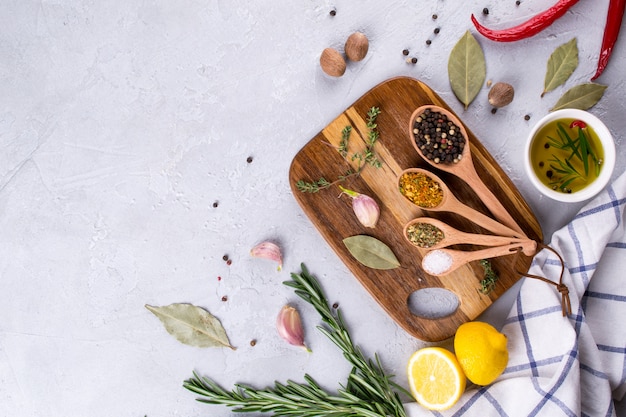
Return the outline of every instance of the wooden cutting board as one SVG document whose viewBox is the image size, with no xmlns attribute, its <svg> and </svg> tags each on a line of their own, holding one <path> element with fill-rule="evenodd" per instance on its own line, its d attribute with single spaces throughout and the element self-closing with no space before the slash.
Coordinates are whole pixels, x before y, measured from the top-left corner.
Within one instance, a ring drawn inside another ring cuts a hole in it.
<svg viewBox="0 0 626 417">
<path fill-rule="evenodd" d="M 479 291 L 485 270 L 476 261 L 446 276 L 434 277 L 424 272 L 421 267 L 421 260 L 425 252 L 406 242 L 403 236 L 403 228 L 407 222 L 419 216 L 436 217 L 463 231 L 479 233 L 489 233 L 455 213 L 426 213 L 405 199 L 397 190 L 397 177 L 405 168 L 420 167 L 435 173 L 449 186 L 458 199 L 467 205 L 492 216 L 470 187 L 458 178 L 433 168 L 420 158 L 412 146 L 408 131 L 409 120 L 414 110 L 421 105 L 434 104 L 452 111 L 436 93 L 420 81 L 405 76 L 388 80 L 373 88 L 342 113 L 304 146 L 297 154 L 291 164 L 289 178 L 294 197 L 320 233 L 360 282 L 391 317 L 409 333 L 415 337 L 427 341 L 441 341 L 453 336 L 459 325 L 477 317 L 520 278 L 518 271 L 527 272 L 532 259 L 522 254 L 495 258 L 491 262 L 499 277 L 495 289 L 486 296 Z M 379 168 L 368 166 L 356 177 L 352 177 L 341 183 L 345 187 L 375 198 L 382 211 L 376 228 L 364 228 L 353 215 L 351 199 L 345 196 L 338 198 L 340 191 L 336 185 L 315 193 L 305 193 L 298 190 L 295 183 L 300 180 L 311 182 L 322 177 L 329 181 L 335 180 L 358 164 L 349 157 L 344 159 L 337 150 L 344 128 L 349 125 L 353 127 L 349 142 L 349 156 L 364 149 L 368 131 L 366 125 L 367 112 L 373 106 L 382 110 L 376 121 L 380 138 L 373 149 L 383 166 Z M 541 228 L 535 216 L 510 179 L 466 125 L 475 164 L 478 173 L 529 237 L 538 241 L 543 241 Z M 401 263 L 401 267 L 389 270 L 377 270 L 362 265 L 349 252 L 343 242 L 344 238 L 362 234 L 373 236 L 388 245 Z M 439 288 L 452 291 L 461 302 L 455 312 L 447 316 L 434 319 L 412 313 L 408 301 L 413 292 L 427 288 Z M 462 249 L 478 249 L 465 245 Z"/>
</svg>

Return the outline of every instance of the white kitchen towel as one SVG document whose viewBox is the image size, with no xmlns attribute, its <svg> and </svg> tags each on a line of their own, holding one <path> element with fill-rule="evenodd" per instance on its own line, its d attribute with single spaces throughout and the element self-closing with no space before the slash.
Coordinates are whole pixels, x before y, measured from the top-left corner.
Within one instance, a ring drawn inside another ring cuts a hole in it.
<svg viewBox="0 0 626 417">
<path fill-rule="evenodd" d="M 626 231 L 624 225 L 624 210 L 626 203 L 626 172 L 581 210 L 572 221 L 553 235 L 549 245 L 560 253 L 565 262 L 563 282 L 568 288 L 573 312 L 567 317 L 562 316 L 561 295 L 554 287 L 536 279 L 524 278 L 519 294 L 502 329 L 508 338 L 509 362 L 505 372 L 492 384 L 485 387 L 470 387 L 452 409 L 441 412 L 428 411 L 415 403 L 405 405 L 409 417 L 429 415 L 446 416 L 573 416 L 615 416 L 614 400 L 621 401 L 626 390 Z M 558 282 L 561 271 L 561 264 L 557 256 L 545 248 L 534 257 L 529 273 Z"/>
</svg>

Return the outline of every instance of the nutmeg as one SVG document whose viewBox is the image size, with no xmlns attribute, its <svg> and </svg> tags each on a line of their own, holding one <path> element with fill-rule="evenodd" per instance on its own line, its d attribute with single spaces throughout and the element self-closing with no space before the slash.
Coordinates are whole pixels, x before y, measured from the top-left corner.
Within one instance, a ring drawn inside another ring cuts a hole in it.
<svg viewBox="0 0 626 417">
<path fill-rule="evenodd" d="M 334 77 L 338 77 L 342 76 L 345 72 L 346 68 L 346 62 L 344 58 L 336 49 L 330 48 L 325 48 L 322 52 L 320 59 L 320 65 L 323 71 L 327 74 Z"/>
<path fill-rule="evenodd" d="M 359 32 L 355 32 L 349 36 L 345 44 L 344 50 L 348 58 L 353 61 L 360 61 L 365 58 L 368 52 L 369 44 L 368 38 L 364 34 Z"/>
<path fill-rule="evenodd" d="M 498 82 L 493 85 L 489 91 L 488 96 L 488 100 L 491 105 L 496 108 L 503 107 L 511 103 L 514 97 L 514 90 L 513 86 L 507 83 L 502 82 Z"/>
</svg>

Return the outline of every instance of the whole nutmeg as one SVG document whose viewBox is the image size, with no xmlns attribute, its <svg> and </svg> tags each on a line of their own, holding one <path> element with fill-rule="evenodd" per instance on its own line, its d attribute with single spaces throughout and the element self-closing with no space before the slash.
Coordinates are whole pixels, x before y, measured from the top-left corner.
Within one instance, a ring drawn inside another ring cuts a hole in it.
<svg viewBox="0 0 626 417">
<path fill-rule="evenodd" d="M 501 82 L 496 82 L 491 88 L 488 94 L 488 100 L 490 104 L 494 107 L 498 108 L 503 107 L 511 103 L 514 97 L 514 90 L 513 86 L 507 83 Z"/>
<path fill-rule="evenodd" d="M 369 44 L 368 38 L 364 34 L 359 32 L 355 32 L 349 36 L 345 44 L 344 50 L 348 58 L 353 61 L 360 61 L 365 58 L 368 52 Z"/>
<path fill-rule="evenodd" d="M 336 49 L 330 48 L 325 48 L 322 52 L 320 59 L 320 65 L 323 71 L 327 74 L 334 77 L 338 77 L 342 76 L 345 72 L 346 68 L 346 62 L 344 58 Z"/>
</svg>

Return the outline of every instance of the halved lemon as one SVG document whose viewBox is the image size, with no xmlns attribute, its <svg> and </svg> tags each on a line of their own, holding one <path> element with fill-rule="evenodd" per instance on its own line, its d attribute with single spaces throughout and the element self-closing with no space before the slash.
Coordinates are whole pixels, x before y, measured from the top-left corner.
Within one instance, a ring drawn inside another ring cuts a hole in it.
<svg viewBox="0 0 626 417">
<path fill-rule="evenodd" d="M 407 371 L 410 390 L 416 401 L 426 408 L 433 410 L 445 410 L 453 406 L 459 399 L 466 387 L 466 378 L 458 361 L 453 353 L 441 347 L 426 347 L 416 351 L 410 358 Z"/>
</svg>

